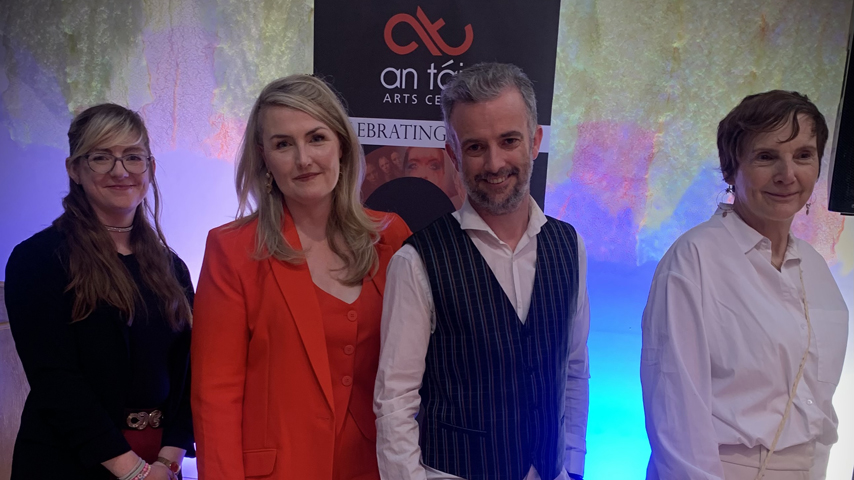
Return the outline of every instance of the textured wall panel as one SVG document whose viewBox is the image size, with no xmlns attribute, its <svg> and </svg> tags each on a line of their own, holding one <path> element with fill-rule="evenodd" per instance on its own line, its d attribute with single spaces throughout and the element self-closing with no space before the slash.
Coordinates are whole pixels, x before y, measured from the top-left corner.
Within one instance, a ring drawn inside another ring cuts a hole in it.
<svg viewBox="0 0 854 480">
<path fill-rule="evenodd" d="M 546 203 L 546 212 L 573 223 L 586 240 L 590 256 L 589 286 L 592 306 L 590 427 L 588 437 L 588 480 L 642 478 L 648 453 L 638 377 L 640 317 L 656 262 L 680 234 L 709 217 L 724 186 L 717 171 L 716 124 L 745 95 L 774 88 L 797 90 L 813 98 L 833 128 L 842 82 L 851 0 L 758 0 L 754 1 L 652 0 L 562 0 Z M 171 246 L 185 259 L 195 277 L 200 267 L 207 230 L 232 219 L 236 208 L 233 184 L 233 167 L 249 108 L 262 87 L 273 78 L 312 70 L 313 3 L 307 0 L 172 0 L 165 2 L 150 0 L 0 0 L 0 270 L 15 244 L 48 225 L 60 212 L 59 200 L 69 185 L 63 164 L 67 151 L 66 129 L 74 113 L 94 103 L 113 101 L 141 111 L 149 127 L 165 206 L 163 225 Z M 826 182 L 822 177 L 816 189 L 817 208 L 796 218 L 793 230 L 824 254 L 850 306 L 854 307 L 854 224 L 826 211 Z M 848 478 L 854 460 L 854 411 L 840 407 L 840 443 L 833 449 L 830 478 Z M 854 343 L 849 338 L 849 358 L 836 399 L 837 406 L 854 404 Z"/>
</svg>

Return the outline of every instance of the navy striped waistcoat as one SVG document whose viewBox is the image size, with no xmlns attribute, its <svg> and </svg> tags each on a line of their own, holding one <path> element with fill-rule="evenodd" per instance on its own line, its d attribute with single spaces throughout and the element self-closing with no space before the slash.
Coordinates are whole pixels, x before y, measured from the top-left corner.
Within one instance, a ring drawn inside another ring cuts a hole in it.
<svg viewBox="0 0 854 480">
<path fill-rule="evenodd" d="M 565 392 L 570 335 L 578 290 L 577 241 L 574 228 L 550 217 L 537 236 L 536 272 L 528 317 L 524 325 L 483 257 L 454 217 L 448 214 L 406 240 L 420 253 L 429 280 L 435 306 L 436 326 L 431 338 L 426 358 L 426 368 L 421 389 L 422 411 L 420 443 L 424 465 L 470 480 L 521 480 L 533 464 L 543 480 L 555 479 L 563 469 Z"/>
</svg>

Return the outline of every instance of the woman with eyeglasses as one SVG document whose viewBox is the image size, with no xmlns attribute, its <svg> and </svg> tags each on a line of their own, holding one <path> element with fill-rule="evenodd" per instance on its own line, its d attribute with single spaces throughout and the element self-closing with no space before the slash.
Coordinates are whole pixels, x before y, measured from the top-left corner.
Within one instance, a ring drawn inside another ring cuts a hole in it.
<svg viewBox="0 0 854 480">
<path fill-rule="evenodd" d="M 73 119 L 68 134 L 71 155 L 66 160 L 70 190 L 63 200 L 64 212 L 51 226 L 19 244 L 9 258 L 6 270 L 5 298 L 13 338 L 31 389 L 23 411 L 12 462 L 12 480 L 53 478 L 82 479 L 162 480 L 179 478 L 180 462 L 194 448 L 189 397 L 189 360 L 192 284 L 185 264 L 168 247 L 158 221 L 160 204 L 147 130 L 139 115 L 116 104 L 102 104 L 85 110 Z M 153 209 L 146 195 L 153 190 Z"/>
</svg>

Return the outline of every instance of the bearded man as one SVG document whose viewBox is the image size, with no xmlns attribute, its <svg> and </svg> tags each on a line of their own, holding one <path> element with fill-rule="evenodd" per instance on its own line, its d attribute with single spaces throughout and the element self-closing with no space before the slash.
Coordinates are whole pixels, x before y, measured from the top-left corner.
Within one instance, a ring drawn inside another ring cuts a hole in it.
<svg viewBox="0 0 854 480">
<path fill-rule="evenodd" d="M 442 217 L 408 239 L 390 262 L 384 298 L 379 369 L 375 390 L 379 469 L 383 479 L 554 480 L 580 479 L 583 473 L 588 404 L 588 354 L 589 309 L 586 288 L 586 255 L 583 242 L 571 225 L 545 216 L 529 192 L 532 167 L 544 135 L 537 121 L 536 101 L 531 80 L 515 65 L 489 63 L 476 65 L 460 71 L 442 92 L 441 106 L 448 135 L 445 147 L 466 188 L 467 198 L 460 210 Z"/>
</svg>

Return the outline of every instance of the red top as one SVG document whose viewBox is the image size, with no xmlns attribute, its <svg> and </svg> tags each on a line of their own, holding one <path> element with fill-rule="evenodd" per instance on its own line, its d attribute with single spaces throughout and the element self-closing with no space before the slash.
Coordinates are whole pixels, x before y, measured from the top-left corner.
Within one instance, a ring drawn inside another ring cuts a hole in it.
<svg viewBox="0 0 854 480">
<path fill-rule="evenodd" d="M 192 404 L 199 473 L 206 480 L 227 480 L 262 477 L 266 480 L 333 480 L 333 460 L 348 455 L 338 445 L 336 398 L 322 313 L 307 263 L 290 264 L 271 257 L 259 260 L 252 256 L 257 236 L 258 218 L 242 224 L 231 224 L 215 229 L 209 234 L 196 294 L 192 340 Z M 357 314 L 357 336 L 354 345 L 354 379 L 345 418 L 349 412 L 358 429 L 374 442 L 376 418 L 373 411 L 373 389 L 379 354 L 379 312 L 365 325 Z M 411 232 L 397 215 L 366 211 L 373 219 L 389 222 L 375 246 L 379 261 L 376 274 L 364 285 L 382 293 L 389 260 Z M 298 250 L 302 248 L 290 212 L 284 209 L 283 233 L 287 242 Z M 360 465 L 369 456 L 354 451 L 349 462 Z M 347 421 L 341 431 L 353 425 Z"/>
<path fill-rule="evenodd" d="M 322 315 L 328 353 L 334 400 L 336 442 L 333 465 L 333 480 L 368 479 L 379 479 L 376 454 L 375 430 L 367 425 L 359 425 L 351 411 L 350 400 L 352 396 L 362 396 L 355 404 L 372 404 L 374 384 L 378 367 L 380 324 L 383 298 L 372 281 L 364 280 L 359 297 L 350 305 L 316 286 L 315 290 Z"/>
</svg>

